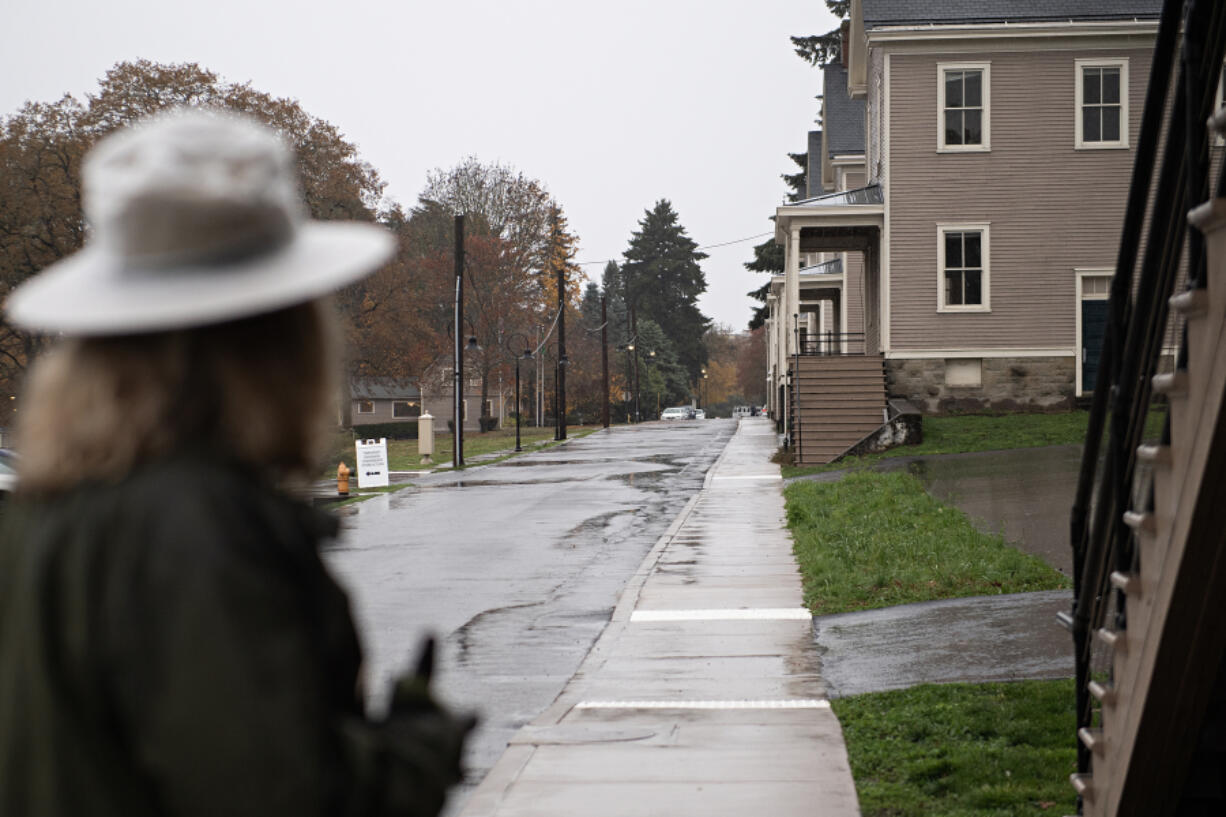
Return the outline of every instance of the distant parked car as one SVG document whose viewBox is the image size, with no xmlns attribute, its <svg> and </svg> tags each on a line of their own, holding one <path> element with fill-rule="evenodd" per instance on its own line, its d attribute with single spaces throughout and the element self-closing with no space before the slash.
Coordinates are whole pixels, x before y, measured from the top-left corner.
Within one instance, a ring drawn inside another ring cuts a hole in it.
<svg viewBox="0 0 1226 817">
<path fill-rule="evenodd" d="M 695 419 L 702 420 L 706 419 L 706 413 L 704 409 L 695 409 Z"/>
<path fill-rule="evenodd" d="M 664 409 L 660 417 L 661 420 L 681 420 L 690 419 L 690 407 L 680 406 L 682 407 L 671 407 Z"/>
</svg>

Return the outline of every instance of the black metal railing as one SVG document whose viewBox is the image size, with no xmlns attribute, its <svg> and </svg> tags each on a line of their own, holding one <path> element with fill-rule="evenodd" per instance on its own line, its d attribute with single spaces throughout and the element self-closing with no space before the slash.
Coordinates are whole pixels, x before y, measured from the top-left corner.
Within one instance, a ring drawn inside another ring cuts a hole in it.
<svg viewBox="0 0 1226 817">
<path fill-rule="evenodd" d="M 1073 632 L 1076 666 L 1078 729 L 1101 726 L 1101 706 L 1089 692 L 1090 681 L 1110 682 L 1110 651 L 1092 637 L 1100 627 L 1116 632 L 1127 628 L 1127 598 L 1109 582 L 1112 571 L 1130 572 L 1136 569 L 1137 553 L 1131 529 L 1123 521 L 1124 511 L 1152 509 L 1152 486 L 1138 471 L 1136 460 L 1152 398 L 1152 381 L 1160 366 L 1170 329 L 1168 301 L 1175 287 L 1186 237 L 1188 287 L 1204 287 L 1205 266 L 1203 236 L 1187 228 L 1186 213 L 1208 197 L 1210 133 L 1205 123 L 1215 108 L 1226 32 L 1226 5 L 1214 0 L 1165 0 L 1154 53 L 1115 273 L 1111 287 L 1108 320 L 1070 526 L 1074 563 L 1074 601 L 1071 615 L 1061 617 Z M 1078 740 L 1078 772 L 1092 774 L 1093 754 Z M 1182 346 L 1174 365 L 1183 366 L 1187 354 Z M 1170 440 L 1169 416 L 1162 441 Z"/>
<path fill-rule="evenodd" d="M 865 355 L 865 333 L 842 333 L 828 332 L 813 334 L 808 334 L 801 332 L 798 339 L 799 354 L 805 356 Z"/>
</svg>

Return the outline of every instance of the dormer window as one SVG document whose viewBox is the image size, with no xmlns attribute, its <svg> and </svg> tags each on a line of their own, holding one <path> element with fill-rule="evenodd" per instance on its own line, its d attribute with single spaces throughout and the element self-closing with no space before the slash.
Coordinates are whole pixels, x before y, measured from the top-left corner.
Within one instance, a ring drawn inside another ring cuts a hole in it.
<svg viewBox="0 0 1226 817">
<path fill-rule="evenodd" d="M 986 63 L 938 63 L 937 77 L 938 87 L 938 152 L 973 152 L 990 150 L 990 65 Z"/>
</svg>

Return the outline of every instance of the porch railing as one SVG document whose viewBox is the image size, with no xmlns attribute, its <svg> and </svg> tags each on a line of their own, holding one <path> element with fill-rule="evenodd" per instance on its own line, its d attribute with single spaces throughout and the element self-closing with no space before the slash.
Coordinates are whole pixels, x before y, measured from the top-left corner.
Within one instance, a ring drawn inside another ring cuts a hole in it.
<svg viewBox="0 0 1226 817">
<path fill-rule="evenodd" d="M 799 355 L 812 356 L 865 355 L 865 333 L 841 333 L 829 332 L 813 334 L 808 334 L 801 332 L 798 338 Z"/>
<path fill-rule="evenodd" d="M 1210 135 L 1206 123 L 1215 106 L 1226 36 L 1226 5 L 1214 0 L 1165 0 L 1157 37 L 1114 278 L 1111 285 L 1108 319 L 1070 525 L 1074 562 L 1074 599 L 1071 615 L 1060 616 L 1073 633 L 1076 664 L 1077 728 L 1094 729 L 1101 725 L 1101 705 L 1089 690 L 1090 681 L 1111 673 L 1110 649 L 1091 635 L 1100 628 L 1118 631 L 1127 628 L 1127 598 L 1110 580 L 1112 571 L 1134 571 L 1138 552 L 1131 530 L 1123 521 L 1124 511 L 1152 508 L 1152 486 L 1143 475 L 1138 480 L 1137 455 L 1152 397 L 1152 381 L 1162 360 L 1164 343 L 1168 335 L 1168 301 L 1174 290 L 1186 237 L 1188 288 L 1205 286 L 1204 239 L 1197 230 L 1187 231 L 1187 211 L 1208 199 Z M 1078 741 L 1078 773 L 1092 774 L 1094 753 Z M 1176 366 L 1184 366 L 1187 351 L 1181 344 Z M 1162 441 L 1170 442 L 1169 416 Z M 1226 189 L 1225 175 L 1218 182 L 1219 193 Z"/>
</svg>

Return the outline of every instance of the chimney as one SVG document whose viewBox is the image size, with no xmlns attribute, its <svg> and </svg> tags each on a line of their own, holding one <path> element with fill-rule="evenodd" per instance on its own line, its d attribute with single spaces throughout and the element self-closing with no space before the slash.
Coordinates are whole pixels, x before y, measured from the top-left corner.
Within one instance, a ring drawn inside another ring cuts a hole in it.
<svg viewBox="0 0 1226 817">
<path fill-rule="evenodd" d="M 840 54 L 841 64 L 845 69 L 849 67 L 849 52 L 850 30 L 850 24 L 848 20 L 844 20 L 841 25 L 840 32 Z"/>
</svg>

